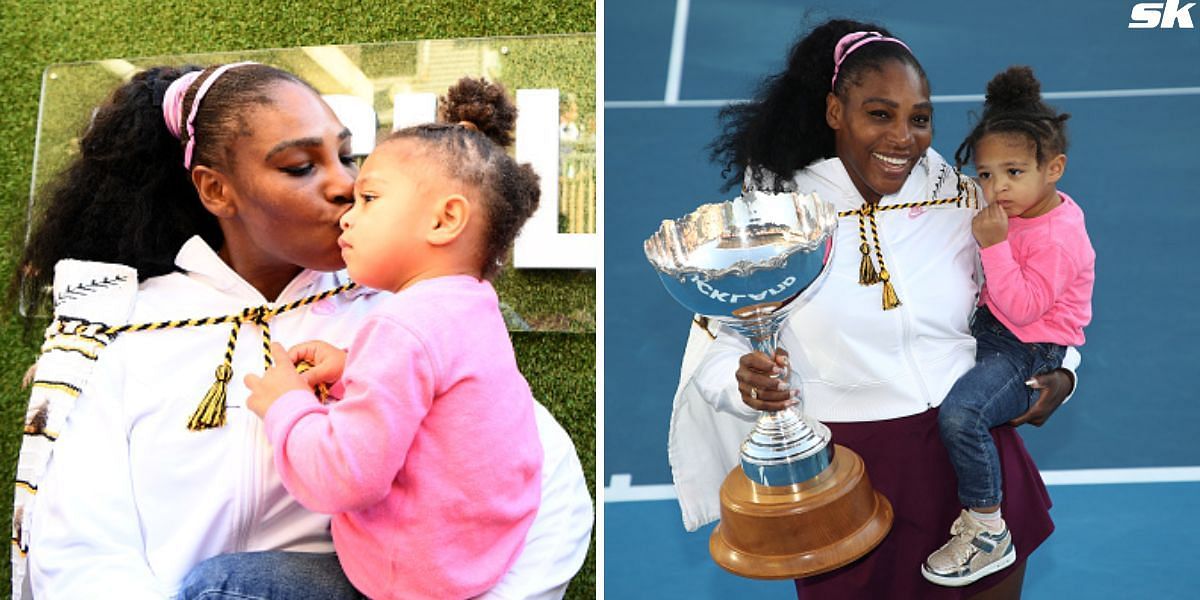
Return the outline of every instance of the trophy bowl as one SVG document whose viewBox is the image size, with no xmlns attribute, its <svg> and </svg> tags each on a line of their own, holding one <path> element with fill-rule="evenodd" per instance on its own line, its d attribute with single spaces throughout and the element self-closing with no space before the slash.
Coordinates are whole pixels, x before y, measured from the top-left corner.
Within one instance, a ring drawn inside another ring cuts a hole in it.
<svg viewBox="0 0 1200 600">
<path fill-rule="evenodd" d="M 732 470 L 721 487 L 721 521 L 710 539 L 710 551 L 717 563 L 736 574 L 756 578 L 798 578 L 825 572 L 852 562 L 877 546 L 891 527 L 892 513 L 890 503 L 871 487 L 860 457 L 850 449 L 832 444 L 828 427 L 803 414 L 802 402 L 780 411 L 762 412 L 740 450 L 740 467 Z M 832 262 L 832 241 L 837 225 L 837 210 L 814 194 L 747 192 L 731 201 L 703 205 L 680 219 L 666 220 L 644 244 L 646 255 L 669 293 L 684 307 L 730 327 L 748 340 L 752 348 L 772 357 L 776 353 L 779 332 L 788 316 L 818 292 Z"/>
</svg>

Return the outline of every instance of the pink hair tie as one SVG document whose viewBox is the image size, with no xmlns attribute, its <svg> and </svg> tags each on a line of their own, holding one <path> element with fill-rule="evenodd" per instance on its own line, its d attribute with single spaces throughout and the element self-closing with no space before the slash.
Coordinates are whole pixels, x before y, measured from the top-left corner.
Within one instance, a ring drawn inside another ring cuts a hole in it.
<svg viewBox="0 0 1200 600">
<path fill-rule="evenodd" d="M 911 53 L 911 49 L 901 40 L 891 37 L 883 36 L 880 32 L 870 31 L 860 31 L 847 34 L 840 38 L 835 47 L 834 56 L 834 70 L 831 82 L 831 90 L 836 87 L 837 76 L 841 65 L 850 54 L 861 47 L 874 42 L 890 42 L 898 44 L 903 47 Z"/>
<path fill-rule="evenodd" d="M 170 85 L 164 95 L 163 108 L 163 117 L 169 131 L 177 138 L 181 138 L 181 125 L 180 120 L 183 110 L 183 103 L 186 92 L 199 77 L 203 71 L 193 71 L 181 76 Z M 195 146 L 195 133 L 193 123 L 201 101 L 204 96 L 219 77 L 230 69 L 240 66 L 249 65 L 258 63 L 248 61 L 223 65 L 214 70 L 210 76 L 206 78 L 194 97 L 186 121 L 186 130 L 188 138 L 185 148 L 183 166 L 190 171 L 192 158 Z"/>
</svg>

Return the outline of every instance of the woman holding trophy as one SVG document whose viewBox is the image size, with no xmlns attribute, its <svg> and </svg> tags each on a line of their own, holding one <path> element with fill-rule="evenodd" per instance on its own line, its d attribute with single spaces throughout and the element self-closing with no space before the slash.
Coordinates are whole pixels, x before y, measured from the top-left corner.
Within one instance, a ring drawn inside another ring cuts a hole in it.
<svg viewBox="0 0 1200 600">
<path fill-rule="evenodd" d="M 714 144 L 713 157 L 724 165 L 730 182 L 766 192 L 813 192 L 836 208 L 840 224 L 833 237 L 828 276 L 817 293 L 789 317 L 779 335 L 779 347 L 791 350 L 769 358 L 723 325 L 693 327 L 672 419 L 670 455 L 686 526 L 693 529 L 719 516 L 717 491 L 758 411 L 776 411 L 800 402 L 803 413 L 829 426 L 834 440 L 861 456 L 874 487 L 890 501 L 895 515 L 890 534 L 871 553 L 845 567 L 796 581 L 800 597 L 911 598 L 1019 597 L 1025 563 L 966 587 L 949 588 L 927 583 L 918 571 L 926 556 L 944 541 L 944 526 L 959 512 L 954 473 L 938 434 L 937 408 L 957 378 L 974 364 L 975 344 L 969 325 L 979 289 L 977 247 L 970 224 L 980 205 L 976 186 L 931 149 L 933 110 L 926 73 L 907 46 L 880 26 L 836 19 L 818 27 L 792 47 L 785 71 L 767 79 L 754 101 L 723 110 L 725 133 Z M 1023 561 L 1050 533 L 1049 498 L 1035 466 L 1014 429 L 1007 427 L 993 431 L 1003 468 L 1005 514 Z M 1070 373 L 1060 370 L 1038 376 L 1043 395 L 1019 421 L 1044 419 L 1062 402 L 1074 384 Z"/>
</svg>

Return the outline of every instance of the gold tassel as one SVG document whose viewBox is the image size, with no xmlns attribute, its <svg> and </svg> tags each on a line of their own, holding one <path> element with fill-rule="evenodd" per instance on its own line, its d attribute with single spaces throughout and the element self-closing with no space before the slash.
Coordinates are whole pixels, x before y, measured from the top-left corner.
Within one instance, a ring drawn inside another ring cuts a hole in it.
<svg viewBox="0 0 1200 600">
<path fill-rule="evenodd" d="M 870 258 L 869 249 L 865 242 L 860 245 L 860 251 L 862 254 L 860 265 L 860 272 L 859 281 L 860 285 L 869 286 L 879 282 L 880 278 L 874 267 L 873 263 Z"/>
<path fill-rule="evenodd" d="M 232 368 L 226 364 L 222 364 L 216 370 L 216 380 L 210 388 L 200 404 L 189 420 L 188 425 L 189 430 L 197 431 L 224 426 L 226 416 L 226 407 L 227 385 L 232 376 Z"/>
<path fill-rule="evenodd" d="M 868 203 L 864 203 L 863 207 L 858 210 L 858 222 L 860 237 L 860 252 L 862 256 L 860 264 L 859 283 L 865 286 L 873 285 L 879 282 L 880 278 L 870 257 L 870 247 L 867 240 L 866 223 L 869 218 L 872 226 L 872 233 L 875 234 L 874 206 Z"/>
<path fill-rule="evenodd" d="M 883 283 L 883 293 L 882 300 L 883 310 L 889 310 L 897 307 L 901 305 L 893 286 L 890 282 L 890 276 L 884 268 L 880 273 L 880 278 Z"/>
</svg>

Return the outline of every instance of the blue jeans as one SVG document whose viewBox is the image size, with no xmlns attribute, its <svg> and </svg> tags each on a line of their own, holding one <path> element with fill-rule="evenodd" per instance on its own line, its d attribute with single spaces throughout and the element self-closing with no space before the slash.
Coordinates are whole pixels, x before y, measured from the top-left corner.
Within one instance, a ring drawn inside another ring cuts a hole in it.
<svg viewBox="0 0 1200 600">
<path fill-rule="evenodd" d="M 998 505 L 1002 498 L 999 456 L 989 430 L 1023 414 L 1038 397 L 1040 391 L 1027 387 L 1024 383 L 1035 374 L 1059 368 L 1065 354 L 1065 346 L 1048 343 L 1022 343 L 984 306 L 977 310 L 971 329 L 977 343 L 976 364 L 955 383 L 939 410 L 939 430 L 958 478 L 958 497 L 966 508 L 980 508 Z"/>
<path fill-rule="evenodd" d="M 296 552 L 271 551 L 227 554 L 219 555 L 202 562 L 191 570 L 185 579 L 179 596 L 179 600 L 362 600 L 366 598 L 354 588 L 344 574 L 335 554 L 302 553 Z"/>
</svg>

